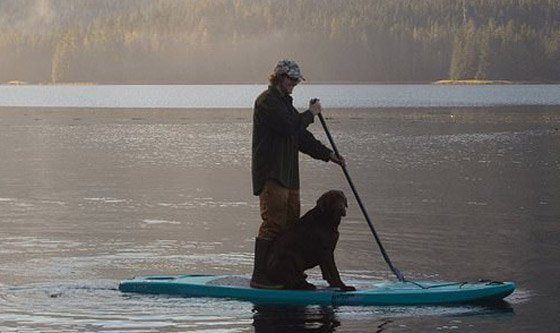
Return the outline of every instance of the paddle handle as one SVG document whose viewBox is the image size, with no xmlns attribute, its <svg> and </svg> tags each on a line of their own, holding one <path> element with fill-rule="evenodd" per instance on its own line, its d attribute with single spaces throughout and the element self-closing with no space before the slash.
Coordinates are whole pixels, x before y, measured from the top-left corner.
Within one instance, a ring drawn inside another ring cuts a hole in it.
<svg viewBox="0 0 560 333">
<path fill-rule="evenodd" d="M 399 281 L 405 281 L 404 277 L 401 273 L 392 263 L 386 251 L 385 250 L 369 216 L 354 184 L 345 165 L 341 166 L 341 167 L 361 210 L 372 233 L 382 253 L 383 257 L 391 270 L 395 275 Z M 325 120 L 321 113 L 319 113 L 318 116 L 321 123 L 325 131 L 329 141 L 337 157 L 341 157 L 334 141 L 328 128 Z"/>
</svg>

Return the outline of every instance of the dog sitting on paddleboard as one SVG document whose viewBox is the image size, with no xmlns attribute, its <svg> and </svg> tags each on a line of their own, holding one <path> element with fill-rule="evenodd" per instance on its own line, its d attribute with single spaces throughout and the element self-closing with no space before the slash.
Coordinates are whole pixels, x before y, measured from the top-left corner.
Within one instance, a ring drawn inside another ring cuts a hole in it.
<svg viewBox="0 0 560 333">
<path fill-rule="evenodd" d="M 323 278 L 328 282 L 330 287 L 335 287 L 342 291 L 355 291 L 354 287 L 345 285 L 341 279 L 334 258 L 334 253 L 339 236 L 338 228 L 341 222 L 342 217 L 346 216 L 347 200 L 343 192 L 336 190 L 332 190 L 325 193 L 318 199 L 315 207 L 309 211 L 292 227 L 281 233 L 274 241 L 271 247 L 268 259 L 267 268 L 268 278 L 272 281 L 283 285 L 286 289 L 309 290 L 317 289 L 314 285 L 306 281 L 305 270 L 320 266 Z"/>
</svg>

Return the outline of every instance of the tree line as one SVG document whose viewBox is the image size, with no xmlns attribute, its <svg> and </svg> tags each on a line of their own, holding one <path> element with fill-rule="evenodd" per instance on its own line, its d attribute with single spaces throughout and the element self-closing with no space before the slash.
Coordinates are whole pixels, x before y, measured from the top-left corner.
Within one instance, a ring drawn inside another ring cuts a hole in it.
<svg viewBox="0 0 560 333">
<path fill-rule="evenodd" d="M 37 83 L 91 82 L 110 83 L 263 83 L 278 59 L 291 58 L 301 63 L 306 77 L 313 82 L 425 82 L 441 79 L 498 79 L 528 81 L 560 81 L 560 1 L 554 0 L 269 0 L 248 1 L 242 0 L 107 0 L 85 1 L 63 0 L 0 0 L 0 83 L 15 80 Z"/>
</svg>

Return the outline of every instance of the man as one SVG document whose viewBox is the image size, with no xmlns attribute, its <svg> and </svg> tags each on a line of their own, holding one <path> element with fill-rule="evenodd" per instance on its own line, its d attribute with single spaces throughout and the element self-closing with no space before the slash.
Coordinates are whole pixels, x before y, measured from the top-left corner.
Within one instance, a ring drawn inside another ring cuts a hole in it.
<svg viewBox="0 0 560 333">
<path fill-rule="evenodd" d="M 316 159 L 333 162 L 344 166 L 344 159 L 337 156 L 319 141 L 306 129 L 321 111 L 321 104 L 315 100 L 310 101 L 309 109 L 302 113 L 298 112 L 293 105 L 291 94 L 295 86 L 304 80 L 299 67 L 294 61 L 282 60 L 277 64 L 269 78 L 270 84 L 267 90 L 260 94 L 254 103 L 252 149 L 252 171 L 253 193 L 259 196 L 261 217 L 262 221 L 255 244 L 254 268 L 251 283 L 251 287 L 267 289 L 279 289 L 283 287 L 269 281 L 266 275 L 267 257 L 271 243 L 280 232 L 296 222 L 300 218 L 299 173 L 299 155 L 300 151 Z"/>
</svg>

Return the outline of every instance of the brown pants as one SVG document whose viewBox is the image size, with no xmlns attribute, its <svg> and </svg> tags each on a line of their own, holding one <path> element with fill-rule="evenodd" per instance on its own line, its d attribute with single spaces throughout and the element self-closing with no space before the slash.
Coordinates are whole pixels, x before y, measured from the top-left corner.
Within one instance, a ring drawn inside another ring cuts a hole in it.
<svg viewBox="0 0 560 333">
<path fill-rule="evenodd" d="M 274 180 L 267 180 L 263 189 L 259 196 L 260 204 L 260 213 L 263 221 L 259 229 L 258 238 L 269 240 L 275 239 L 278 233 L 284 230 L 299 220 L 300 214 L 300 200 L 299 189 L 289 189 L 284 187 Z"/>
</svg>

